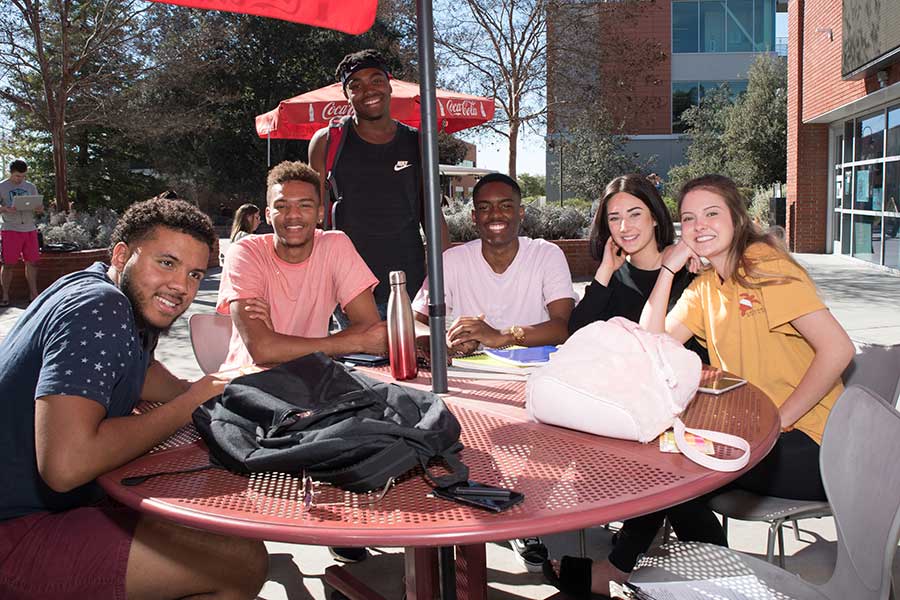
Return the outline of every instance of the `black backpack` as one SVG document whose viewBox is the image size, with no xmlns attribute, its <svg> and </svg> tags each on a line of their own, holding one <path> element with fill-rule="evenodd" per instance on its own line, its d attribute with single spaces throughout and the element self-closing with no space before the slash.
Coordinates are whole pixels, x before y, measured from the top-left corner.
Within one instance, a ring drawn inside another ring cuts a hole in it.
<svg viewBox="0 0 900 600">
<path fill-rule="evenodd" d="M 297 473 L 304 471 L 316 481 L 328 483 L 349 491 L 364 492 L 383 487 L 390 478 L 399 476 L 420 465 L 435 486 L 444 486 L 466 481 L 469 469 L 458 459 L 460 425 L 439 396 L 428 392 L 375 380 L 334 361 L 322 353 L 314 353 L 283 364 L 270 370 L 239 377 L 227 385 L 222 395 L 207 402 L 194 411 L 193 421 L 207 445 L 213 460 L 230 470 L 242 474 L 271 471 Z M 448 475 L 437 477 L 427 473 L 428 460 L 442 457 L 451 471 Z"/>
</svg>

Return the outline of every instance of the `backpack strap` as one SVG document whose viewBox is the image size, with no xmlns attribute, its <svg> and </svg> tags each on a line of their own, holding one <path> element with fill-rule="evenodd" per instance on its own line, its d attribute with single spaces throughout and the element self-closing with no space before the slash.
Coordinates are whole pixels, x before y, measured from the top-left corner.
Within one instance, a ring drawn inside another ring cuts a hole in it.
<svg viewBox="0 0 900 600">
<path fill-rule="evenodd" d="M 459 459 L 458 453 L 462 447 L 461 443 L 456 446 L 441 453 L 440 456 L 443 459 L 450 471 L 447 475 L 439 476 L 435 476 L 430 473 L 428 469 L 427 461 L 419 456 L 419 462 L 426 477 L 433 486 L 439 488 L 466 482 L 469 477 L 469 467 Z"/>
<path fill-rule="evenodd" d="M 687 428 L 680 418 L 676 418 L 674 425 L 674 434 L 676 445 L 683 455 L 698 464 L 713 470 L 724 472 L 732 472 L 740 470 L 748 464 L 750 456 L 750 445 L 746 440 L 738 436 L 717 431 Z M 720 459 L 702 453 L 688 443 L 685 437 L 686 432 L 698 435 L 710 441 L 740 449 L 742 453 L 738 458 L 730 459 Z"/>
<path fill-rule="evenodd" d="M 346 139 L 345 132 L 350 122 L 350 116 L 332 119 L 329 123 L 327 131 L 325 152 L 326 156 L 325 165 L 326 190 L 324 224 L 326 230 L 336 228 L 336 216 L 337 208 L 342 199 L 333 173 L 334 167 L 339 157 Z"/>
</svg>

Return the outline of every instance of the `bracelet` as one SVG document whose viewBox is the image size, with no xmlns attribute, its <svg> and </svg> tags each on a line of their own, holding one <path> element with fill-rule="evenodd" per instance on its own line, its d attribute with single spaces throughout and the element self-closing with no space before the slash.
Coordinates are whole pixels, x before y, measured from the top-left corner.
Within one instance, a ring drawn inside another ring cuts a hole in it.
<svg viewBox="0 0 900 600">
<path fill-rule="evenodd" d="M 662 262 L 661 267 L 669 272 L 670 272 L 674 277 L 675 273 L 673 270 L 663 263 Z"/>
</svg>

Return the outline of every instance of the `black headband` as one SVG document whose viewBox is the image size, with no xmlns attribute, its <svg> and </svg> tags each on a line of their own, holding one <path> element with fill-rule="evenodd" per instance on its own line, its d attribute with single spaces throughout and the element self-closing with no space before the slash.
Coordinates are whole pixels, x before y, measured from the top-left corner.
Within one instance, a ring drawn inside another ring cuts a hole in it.
<svg viewBox="0 0 900 600">
<path fill-rule="evenodd" d="M 351 76 L 362 69 L 373 68 L 380 70 L 385 73 L 386 76 L 390 77 L 388 70 L 382 62 L 376 58 L 372 57 L 366 57 L 355 64 L 343 73 L 341 79 L 342 87 L 346 89 L 347 82 Z"/>
</svg>

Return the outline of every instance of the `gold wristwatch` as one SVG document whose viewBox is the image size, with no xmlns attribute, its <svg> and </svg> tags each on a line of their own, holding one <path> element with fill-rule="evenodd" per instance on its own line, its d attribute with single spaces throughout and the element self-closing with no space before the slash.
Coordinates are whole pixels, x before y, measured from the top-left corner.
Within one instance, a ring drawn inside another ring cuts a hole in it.
<svg viewBox="0 0 900 600">
<path fill-rule="evenodd" d="M 511 334 L 513 337 L 516 344 L 521 345 L 525 342 L 525 334 L 524 329 L 518 325 L 514 325 L 509 327 L 506 333 Z"/>
</svg>

